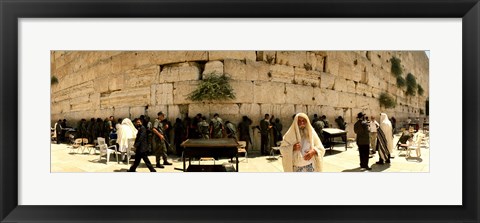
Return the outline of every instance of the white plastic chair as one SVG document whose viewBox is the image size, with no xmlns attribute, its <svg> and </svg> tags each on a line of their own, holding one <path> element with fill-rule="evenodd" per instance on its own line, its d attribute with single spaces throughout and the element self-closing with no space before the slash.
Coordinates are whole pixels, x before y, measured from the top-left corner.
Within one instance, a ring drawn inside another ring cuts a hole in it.
<svg viewBox="0 0 480 223">
<path fill-rule="evenodd" d="M 73 143 L 70 147 L 71 151 L 70 149 L 70 153 L 74 153 L 74 151 L 78 151 L 78 149 L 82 148 L 82 144 L 83 140 L 80 138 L 76 138 L 78 139 L 75 139 Z"/>
<path fill-rule="evenodd" d="M 128 147 L 126 152 L 127 160 L 127 165 L 129 165 L 129 163 L 132 153 L 133 155 L 135 154 L 134 150 L 135 151 L 134 145 L 135 141 L 135 138 L 129 138 L 128 141 Z"/>
<path fill-rule="evenodd" d="M 100 161 L 103 156 L 106 156 L 107 161 L 106 162 L 107 165 L 110 159 L 110 154 L 114 153 L 116 155 L 117 163 L 119 163 L 118 157 L 119 153 L 117 149 L 116 145 L 108 146 L 105 142 L 105 138 L 99 137 L 98 136 L 97 141 L 98 145 L 96 147 L 99 149 L 100 153 L 100 157 L 99 159 Z"/>
</svg>

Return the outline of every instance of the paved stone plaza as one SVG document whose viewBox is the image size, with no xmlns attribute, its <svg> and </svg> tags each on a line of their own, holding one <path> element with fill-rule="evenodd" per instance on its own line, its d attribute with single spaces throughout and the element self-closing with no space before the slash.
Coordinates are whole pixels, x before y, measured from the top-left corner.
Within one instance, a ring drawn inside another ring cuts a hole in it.
<svg viewBox="0 0 480 223">
<path fill-rule="evenodd" d="M 415 150 L 411 152 L 411 157 L 406 159 L 403 151 L 398 157 L 399 151 L 394 150 L 395 157 L 392 159 L 390 165 L 379 165 L 374 163 L 378 160 L 378 153 L 368 160 L 372 170 L 368 171 L 359 168 L 359 164 L 358 151 L 355 143 L 350 143 L 352 147 L 345 150 L 345 146 L 341 145 L 335 146 L 333 150 L 327 150 L 324 159 L 324 172 L 429 172 L 429 147 L 421 147 L 421 158 L 416 158 Z M 117 164 L 115 157 L 111 157 L 107 166 L 105 157 L 99 161 L 99 155 L 92 152 L 88 155 L 86 149 L 84 154 L 76 153 L 71 154 L 69 145 L 63 144 L 51 144 L 51 172 L 126 172 L 129 166 L 121 161 Z M 249 153 L 247 163 L 244 157 L 240 157 L 239 168 L 240 172 L 282 172 L 281 156 L 277 154 L 273 157 L 269 156 L 260 156 L 258 151 L 254 150 Z M 157 172 L 182 172 L 183 164 L 177 156 L 170 155 L 168 160 L 174 164 L 163 169 L 156 168 Z M 142 160 L 136 172 L 149 172 Z M 232 165 L 228 159 L 219 159 L 216 164 Z M 149 156 L 150 161 L 155 165 L 155 156 Z M 202 161 L 202 164 L 212 164 L 213 161 Z M 394 143 L 398 142 L 399 134 L 394 137 Z M 191 163 L 198 164 L 198 160 Z M 131 159 L 130 164 L 134 161 Z"/>
</svg>

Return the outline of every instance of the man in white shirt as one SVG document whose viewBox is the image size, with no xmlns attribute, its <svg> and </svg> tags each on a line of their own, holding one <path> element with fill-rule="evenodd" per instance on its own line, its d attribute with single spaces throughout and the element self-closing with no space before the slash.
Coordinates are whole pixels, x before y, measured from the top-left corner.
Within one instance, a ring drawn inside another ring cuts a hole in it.
<svg viewBox="0 0 480 223">
<path fill-rule="evenodd" d="M 374 116 L 371 116 L 371 121 L 369 122 L 370 140 L 371 154 L 375 154 L 376 152 L 377 133 L 377 131 L 378 127 L 379 129 L 379 123 L 376 121 Z"/>
</svg>

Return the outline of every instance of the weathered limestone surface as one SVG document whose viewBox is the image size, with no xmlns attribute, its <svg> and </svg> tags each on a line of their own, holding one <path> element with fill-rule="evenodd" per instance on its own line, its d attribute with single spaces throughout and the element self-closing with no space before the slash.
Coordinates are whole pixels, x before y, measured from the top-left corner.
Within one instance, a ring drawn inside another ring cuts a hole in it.
<svg viewBox="0 0 480 223">
<path fill-rule="evenodd" d="M 409 116 L 414 117 L 419 116 L 421 111 L 425 112 L 425 102 L 429 96 L 429 61 L 423 51 L 219 51 L 51 51 L 50 55 L 51 72 L 59 81 L 51 87 L 51 112 L 52 124 L 56 120 L 65 118 L 75 123 L 82 118 L 99 117 L 103 119 L 108 116 L 113 115 L 118 118 L 146 115 L 154 119 L 158 111 L 163 111 L 172 122 L 178 117 L 183 118 L 187 112 L 192 116 L 198 113 L 205 114 L 209 120 L 214 113 L 219 113 L 224 120 L 229 120 L 237 124 L 243 115 L 247 115 L 254 121 L 253 125 L 258 125 L 264 114 L 268 113 L 280 118 L 286 130 L 290 124 L 292 115 L 298 112 L 306 112 L 311 117 L 315 113 L 323 115 L 333 124 L 336 117 L 343 116 L 349 125 L 347 130 L 351 131 L 357 113 L 362 111 L 370 115 L 378 115 L 381 111 L 396 117 L 399 124 Z M 225 101 L 193 102 L 186 98 L 199 84 L 202 76 L 210 73 L 225 74 L 231 77 L 230 83 L 236 95 L 236 99 Z M 404 78 L 409 72 L 414 75 L 418 84 L 425 90 L 424 95 L 409 96 L 405 94 L 406 88 L 397 88 L 395 76 L 391 72 L 391 59 L 394 55 L 401 60 Z M 397 101 L 397 108 L 387 109 L 380 107 L 378 100 L 380 94 L 385 92 L 389 94 Z"/>
<path fill-rule="evenodd" d="M 219 74 L 224 74 L 224 67 L 223 62 L 219 61 L 210 61 L 206 63 L 205 66 L 203 73 L 204 75 L 207 74 L 212 74 L 210 73 Z"/>
<path fill-rule="evenodd" d="M 170 65 L 166 65 L 162 70 L 160 73 L 160 77 L 159 81 L 160 83 L 164 83 L 168 82 L 169 83 L 181 81 L 198 80 L 199 80 L 200 76 L 200 68 L 198 64 L 194 62 L 185 62 L 187 63 L 182 63 Z"/>
<path fill-rule="evenodd" d="M 209 60 L 222 60 L 229 59 L 246 60 L 250 60 L 255 61 L 256 59 L 256 52 L 254 51 L 209 51 Z"/>
<path fill-rule="evenodd" d="M 255 83 L 253 91 L 254 99 L 255 103 L 277 104 L 284 104 L 286 99 L 285 87 L 285 83 L 271 82 L 263 82 L 259 81 Z"/>
</svg>

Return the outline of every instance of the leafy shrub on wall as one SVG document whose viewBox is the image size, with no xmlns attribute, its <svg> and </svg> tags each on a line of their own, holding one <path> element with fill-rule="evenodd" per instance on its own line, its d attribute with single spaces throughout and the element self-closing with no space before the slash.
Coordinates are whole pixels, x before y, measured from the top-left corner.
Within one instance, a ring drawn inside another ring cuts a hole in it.
<svg viewBox="0 0 480 223">
<path fill-rule="evenodd" d="M 226 100 L 235 99 L 235 95 L 233 89 L 229 83 L 230 77 L 226 76 L 225 74 L 219 75 L 212 73 L 204 76 L 196 90 L 190 93 L 187 98 L 193 101 L 201 101 L 208 100 L 206 101 L 217 100 Z"/>
<path fill-rule="evenodd" d="M 384 92 L 380 94 L 379 100 L 380 106 L 384 107 L 385 108 L 395 108 L 396 106 L 396 102 L 392 96 L 391 96 L 387 93 Z"/>
<path fill-rule="evenodd" d="M 411 96 L 415 96 L 417 91 L 417 85 L 416 78 L 412 75 L 414 74 L 408 73 L 406 77 L 406 79 L 407 89 L 406 94 Z"/>
<path fill-rule="evenodd" d="M 417 86 L 418 94 L 423 96 L 424 92 L 424 90 L 422 86 L 418 84 Z"/>
<path fill-rule="evenodd" d="M 391 61 L 391 72 L 397 77 L 402 75 L 403 71 L 401 65 L 401 60 L 399 58 L 393 57 L 392 57 L 390 61 Z"/>
<path fill-rule="evenodd" d="M 51 79 L 51 85 L 59 84 L 57 83 L 59 82 L 57 77 L 56 76 L 52 76 Z"/>
</svg>

